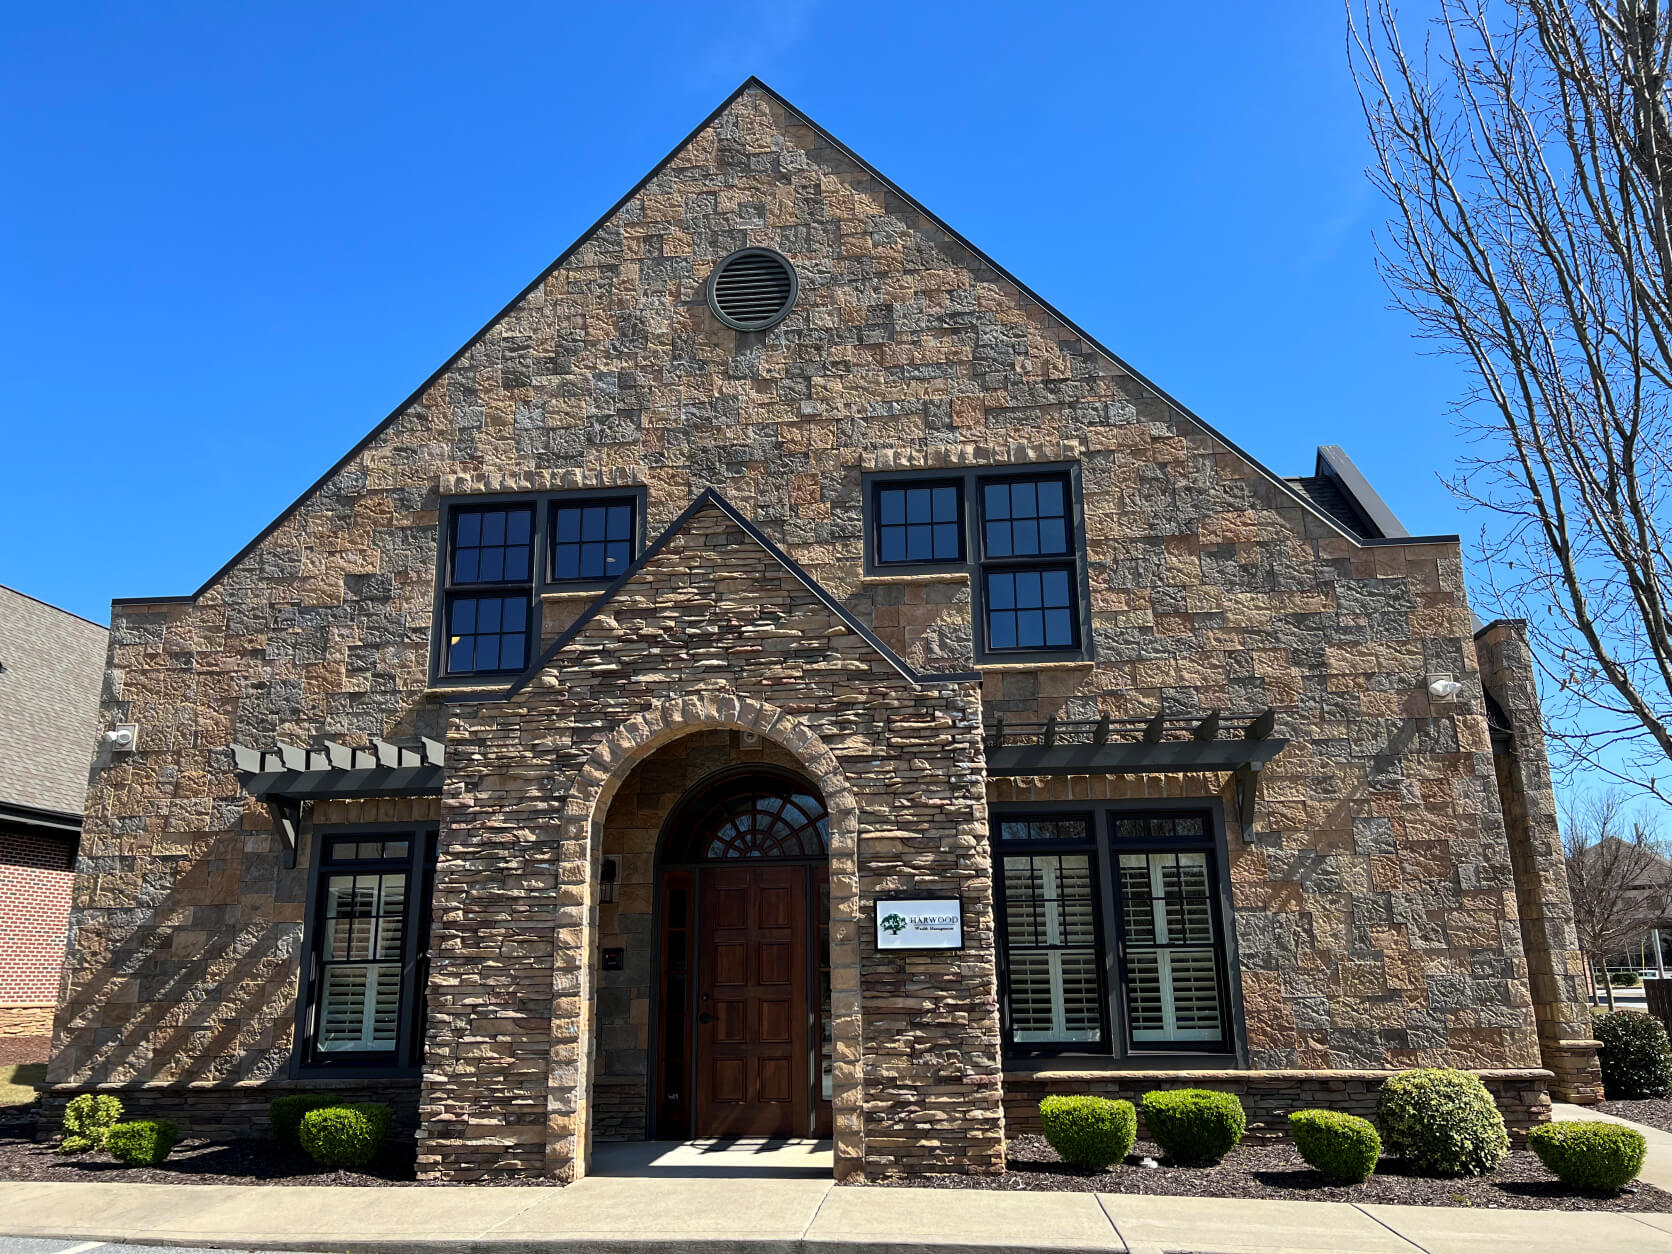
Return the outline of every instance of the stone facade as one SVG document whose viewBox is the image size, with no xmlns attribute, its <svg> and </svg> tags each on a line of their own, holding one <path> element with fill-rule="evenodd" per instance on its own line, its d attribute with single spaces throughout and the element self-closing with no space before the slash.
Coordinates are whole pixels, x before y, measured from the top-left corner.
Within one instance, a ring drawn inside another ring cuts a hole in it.
<svg viewBox="0 0 1672 1254">
<path fill-rule="evenodd" d="M 1495 745 L 1494 761 L 1516 882 L 1520 920 L 1543 1060 L 1554 1074 L 1552 1091 L 1559 1100 L 1593 1105 L 1604 1098 L 1596 1042 L 1592 1033 L 1584 962 L 1569 893 L 1555 796 L 1545 749 L 1534 662 L 1522 621 L 1496 620 L 1477 633 L 1476 644 L 1484 684 L 1509 720 L 1511 734 Z"/>
<path fill-rule="evenodd" d="M 838 1020 L 837 1151 L 843 1173 L 996 1168 L 1002 1129 L 985 803 L 1006 797 L 1228 795 L 1228 780 L 1193 776 L 986 781 L 980 721 L 1274 710 L 1286 748 L 1265 772 L 1253 825 L 1232 831 L 1229 851 L 1247 1058 L 1255 1069 L 1336 1071 L 1433 1064 L 1528 1071 L 1542 1061 L 1529 966 L 1456 539 L 1364 543 L 1102 349 L 768 91 L 751 82 L 285 514 L 192 597 L 117 604 L 102 720 L 140 725 L 139 751 L 102 764 L 90 789 L 71 958 L 51 1077 L 63 1094 L 91 1086 L 244 1094 L 289 1083 L 309 844 L 287 869 L 266 810 L 243 793 L 229 746 L 446 740 L 419 1161 L 441 1178 L 583 1173 L 589 1137 L 631 1124 L 637 1078 L 622 1073 L 640 1040 L 631 991 L 595 970 L 599 938 L 636 935 L 596 901 L 596 870 L 635 769 L 684 735 L 750 731 L 795 762 L 830 806 Z M 442 497 L 624 485 L 645 488 L 651 537 L 713 488 L 911 668 L 954 675 L 973 666 L 969 576 L 878 578 L 864 574 L 861 476 L 870 471 L 1067 462 L 1081 468 L 1093 661 L 981 667 L 977 681 L 912 682 L 721 510 L 704 509 L 606 605 L 555 596 L 543 605 L 546 638 L 581 626 L 518 692 L 437 690 L 428 674 Z M 715 261 L 744 244 L 775 247 L 798 267 L 802 297 L 787 321 L 763 335 L 731 332 L 709 312 L 701 289 Z M 972 941 L 956 963 L 872 953 L 857 923 L 876 894 L 931 885 L 959 891 Z M 318 804 L 313 822 L 429 818 L 434 801 Z M 1465 683 L 1457 702 L 1432 704 L 1424 678 L 1442 671 Z"/>
<path fill-rule="evenodd" d="M 611 809 L 621 787 L 655 750 L 692 732 L 735 727 L 774 743 L 819 790 L 830 813 L 831 961 L 836 1048 L 834 1101 L 837 1175 L 932 1170 L 999 1171 L 1003 1164 L 991 874 L 987 845 L 979 694 L 972 683 L 915 684 L 846 627 L 801 580 L 716 506 L 702 510 L 542 666 L 535 680 L 509 699 L 456 715 L 450 733 L 445 835 L 437 875 L 421 1166 L 445 1178 L 474 1179 L 498 1171 L 538 1172 L 569 1180 L 584 1172 L 597 1031 L 595 888 Z M 860 925 L 868 903 L 883 895 L 960 897 L 967 949 L 953 962 L 934 952 L 883 954 Z"/>
</svg>

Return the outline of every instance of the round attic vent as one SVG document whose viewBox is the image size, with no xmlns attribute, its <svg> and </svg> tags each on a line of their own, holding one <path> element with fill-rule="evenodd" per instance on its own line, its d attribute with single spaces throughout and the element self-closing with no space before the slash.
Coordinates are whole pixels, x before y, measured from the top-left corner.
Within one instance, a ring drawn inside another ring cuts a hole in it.
<svg viewBox="0 0 1672 1254">
<path fill-rule="evenodd" d="M 765 330 L 779 323 L 792 310 L 798 294 L 798 280 L 795 269 L 785 257 L 770 249 L 748 248 L 730 254 L 715 266 L 708 284 L 708 304 L 718 318 L 733 329 L 748 332 Z"/>
</svg>

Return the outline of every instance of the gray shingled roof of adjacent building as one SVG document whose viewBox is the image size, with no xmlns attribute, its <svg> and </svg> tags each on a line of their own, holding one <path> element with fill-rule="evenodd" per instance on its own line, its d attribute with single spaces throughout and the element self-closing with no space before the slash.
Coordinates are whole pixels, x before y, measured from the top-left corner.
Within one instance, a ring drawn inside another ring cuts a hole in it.
<svg viewBox="0 0 1672 1254">
<path fill-rule="evenodd" d="M 0 804 L 76 816 L 82 813 L 89 771 L 96 748 L 99 695 L 106 659 L 108 629 L 0 585 L 0 749 Z"/>
</svg>

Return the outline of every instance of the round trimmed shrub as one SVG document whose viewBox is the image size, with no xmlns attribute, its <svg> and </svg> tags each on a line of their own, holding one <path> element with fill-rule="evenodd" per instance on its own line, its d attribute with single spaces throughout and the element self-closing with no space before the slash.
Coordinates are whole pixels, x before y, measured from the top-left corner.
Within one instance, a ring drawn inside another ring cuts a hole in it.
<svg viewBox="0 0 1672 1254">
<path fill-rule="evenodd" d="M 122 1119 L 123 1105 L 119 1097 L 112 1094 L 81 1094 L 67 1102 L 63 1118 L 59 1153 L 69 1154 L 104 1148 L 108 1130 Z"/>
<path fill-rule="evenodd" d="M 302 1119 L 309 1111 L 341 1103 L 339 1099 L 316 1093 L 286 1094 L 271 1101 L 268 1109 L 270 1129 L 275 1139 L 286 1152 L 300 1152 L 299 1130 Z"/>
<path fill-rule="evenodd" d="M 180 1128 L 167 1118 L 126 1122 L 113 1125 L 107 1130 L 105 1148 L 116 1159 L 130 1166 L 153 1166 L 163 1162 L 180 1139 Z"/>
<path fill-rule="evenodd" d="M 1373 1124 L 1368 1120 L 1343 1112 L 1328 1110 L 1302 1110 L 1289 1115 L 1291 1134 L 1298 1151 L 1307 1163 L 1330 1180 L 1341 1183 L 1361 1183 L 1373 1173 L 1381 1153 L 1381 1140 Z"/>
<path fill-rule="evenodd" d="M 1575 1187 L 1615 1193 L 1638 1176 L 1646 1155 L 1646 1139 L 1634 1129 L 1608 1123 L 1584 1121 L 1560 1121 L 1534 1127 L 1529 1133 L 1527 1142 L 1547 1169 L 1565 1183 Z"/>
<path fill-rule="evenodd" d="M 1615 987 L 1637 988 L 1641 986 L 1642 982 L 1641 978 L 1635 970 L 1618 970 L 1609 973 L 1609 983 Z"/>
<path fill-rule="evenodd" d="M 1493 1098 L 1478 1076 L 1468 1072 L 1448 1069 L 1417 1069 L 1397 1074 L 1385 1082 L 1379 1096 L 1376 1119 L 1387 1149 L 1417 1171 L 1432 1176 L 1480 1175 L 1495 1169 L 1508 1152 L 1509 1140 L 1504 1121 Z"/>
<path fill-rule="evenodd" d="M 298 1136 L 302 1147 L 321 1166 L 334 1169 L 362 1167 L 371 1161 L 382 1147 L 392 1116 L 392 1108 L 380 1102 L 319 1107 L 302 1115 Z"/>
<path fill-rule="evenodd" d="M 1617 1010 L 1594 1019 L 1594 1032 L 1601 1043 L 1600 1064 L 1606 1096 L 1609 1100 L 1660 1098 L 1672 1093 L 1672 1066 L 1666 1029 L 1655 1016 L 1636 1010 Z"/>
<path fill-rule="evenodd" d="M 1065 1163 L 1080 1167 L 1100 1170 L 1123 1161 L 1131 1151 L 1136 1138 L 1137 1118 L 1132 1102 L 1089 1096 L 1053 1096 L 1045 1097 L 1039 1106 L 1045 1138 Z"/>
<path fill-rule="evenodd" d="M 1142 1096 L 1143 1119 L 1150 1136 L 1176 1164 L 1209 1165 L 1219 1162 L 1241 1139 L 1246 1128 L 1246 1117 L 1240 1101 L 1234 1094 L 1208 1090 L 1184 1089 L 1150 1092 Z"/>
</svg>

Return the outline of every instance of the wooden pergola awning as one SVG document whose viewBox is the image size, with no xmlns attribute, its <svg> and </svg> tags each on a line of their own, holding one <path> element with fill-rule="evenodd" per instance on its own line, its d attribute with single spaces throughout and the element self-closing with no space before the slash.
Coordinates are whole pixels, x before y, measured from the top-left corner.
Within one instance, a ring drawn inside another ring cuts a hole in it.
<svg viewBox="0 0 1672 1254">
<path fill-rule="evenodd" d="M 1255 716 L 1224 716 L 1219 710 L 1200 716 L 1171 716 L 1162 711 L 1149 718 L 1109 718 L 1012 723 L 1000 716 L 987 726 L 984 742 L 988 776 L 1038 776 L 1189 773 L 1231 773 L 1237 780 L 1239 817 L 1245 829 L 1252 823 L 1259 773 L 1288 743 L 1274 735 L 1276 712 L 1269 708 Z"/>
<path fill-rule="evenodd" d="M 352 747 L 326 741 L 320 750 L 281 745 L 264 752 L 232 744 L 233 765 L 247 794 L 266 804 L 285 845 L 285 866 L 295 866 L 301 804 L 305 801 L 440 795 L 444 776 L 444 745 L 426 738 L 413 747 L 377 740 L 367 747 Z"/>
</svg>

